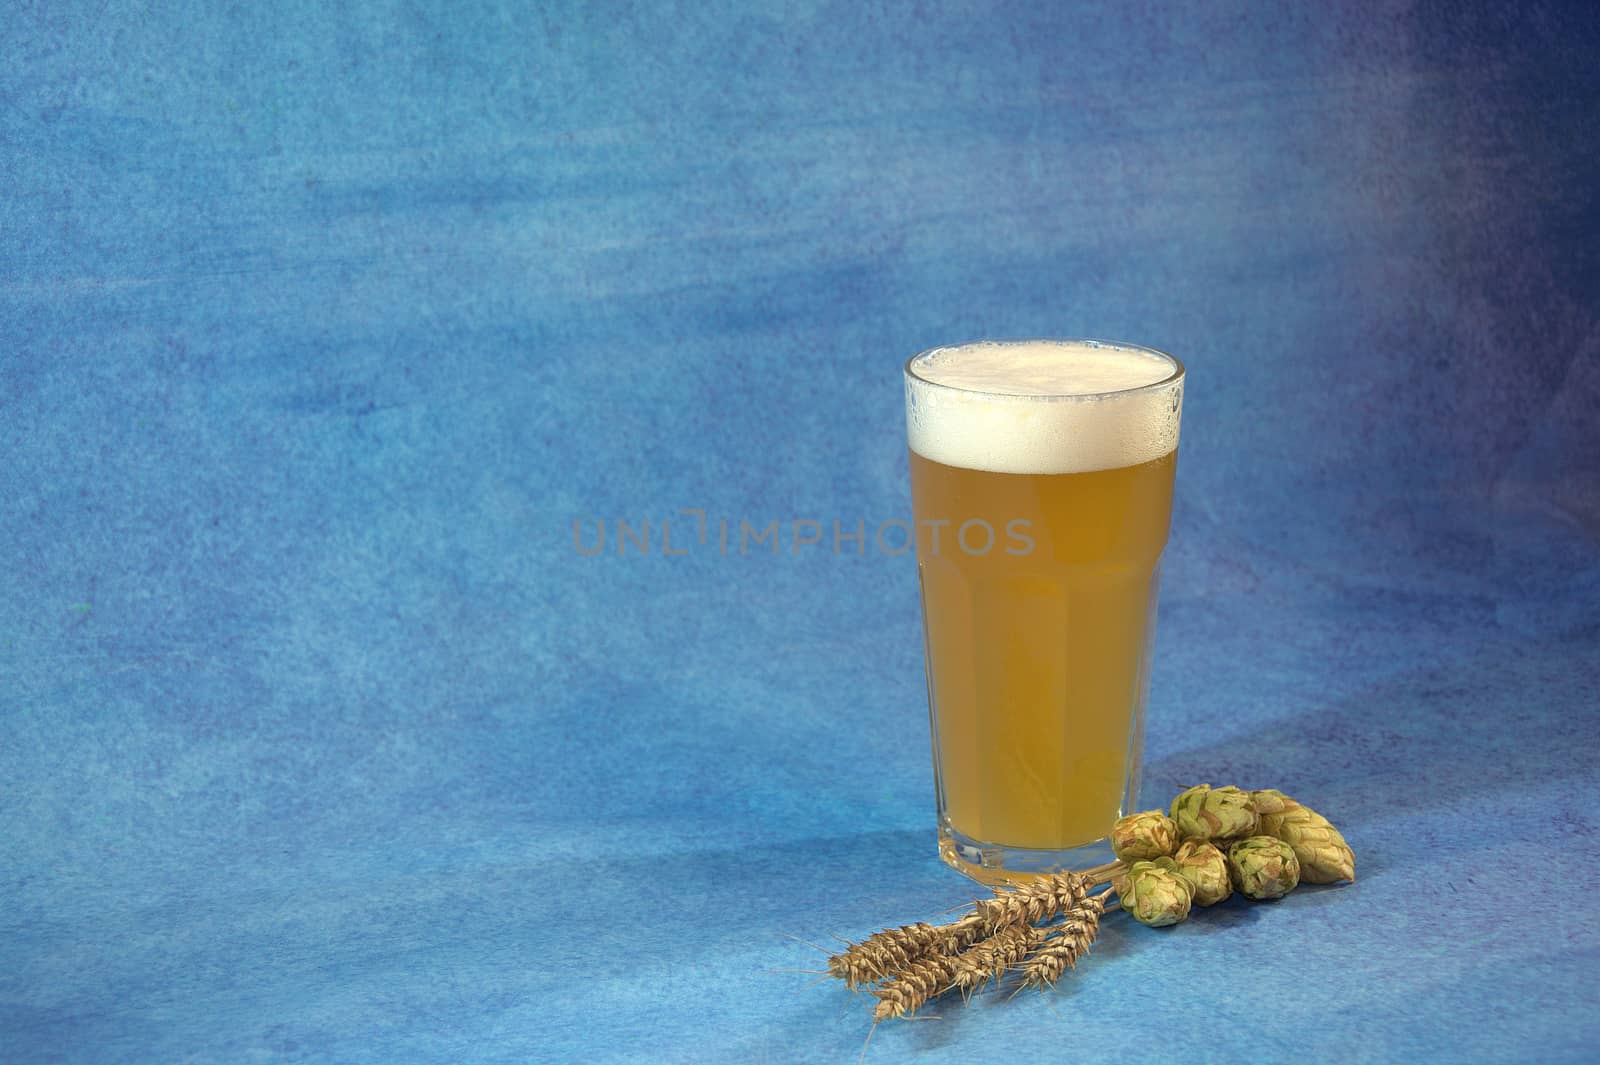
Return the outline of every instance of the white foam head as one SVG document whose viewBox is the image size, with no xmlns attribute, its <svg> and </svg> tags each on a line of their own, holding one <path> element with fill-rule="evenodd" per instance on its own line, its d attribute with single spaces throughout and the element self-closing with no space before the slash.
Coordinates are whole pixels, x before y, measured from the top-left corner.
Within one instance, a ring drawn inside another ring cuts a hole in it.
<svg viewBox="0 0 1600 1065">
<path fill-rule="evenodd" d="M 918 455 L 946 465 L 1004 473 L 1057 473 L 1088 472 L 1135 465 L 1165 456 L 1177 447 L 1184 375 L 1180 362 L 1163 353 L 1131 345 L 1084 340 L 987 341 L 926 351 L 907 362 L 905 376 L 909 444 Z"/>
</svg>

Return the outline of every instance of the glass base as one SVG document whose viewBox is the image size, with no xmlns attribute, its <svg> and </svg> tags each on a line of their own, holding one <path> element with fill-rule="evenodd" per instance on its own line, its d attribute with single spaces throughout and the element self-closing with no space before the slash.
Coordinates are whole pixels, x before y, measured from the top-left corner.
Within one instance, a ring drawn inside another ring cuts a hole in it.
<svg viewBox="0 0 1600 1065">
<path fill-rule="evenodd" d="M 1024 882 L 1035 877 L 1067 870 L 1081 871 L 1110 863 L 1116 860 L 1108 837 L 1077 847 L 1064 849 L 1038 849 L 1011 847 L 974 840 L 956 831 L 942 820 L 938 832 L 940 858 L 948 865 L 976 881 L 990 886 Z"/>
</svg>

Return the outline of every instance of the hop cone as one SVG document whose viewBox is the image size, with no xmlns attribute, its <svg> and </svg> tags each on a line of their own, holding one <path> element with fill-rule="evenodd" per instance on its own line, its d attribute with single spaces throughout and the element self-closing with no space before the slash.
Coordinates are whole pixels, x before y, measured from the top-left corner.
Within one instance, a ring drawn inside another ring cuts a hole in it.
<svg viewBox="0 0 1600 1065">
<path fill-rule="evenodd" d="M 1228 848 L 1227 861 L 1233 885 L 1240 893 L 1251 899 L 1266 900 L 1281 898 L 1296 887 L 1300 878 L 1300 866 L 1293 850 L 1286 842 L 1271 836 L 1257 835 L 1234 843 Z"/>
<path fill-rule="evenodd" d="M 1250 792 L 1252 802 L 1258 814 L 1263 815 L 1281 813 L 1296 804 L 1294 800 L 1276 789 L 1263 789 Z"/>
<path fill-rule="evenodd" d="M 1289 843 L 1299 862 L 1302 882 L 1322 884 L 1355 879 L 1355 861 L 1353 852 L 1340 832 L 1322 815 L 1279 792 L 1254 792 L 1258 796 L 1267 796 L 1267 805 L 1278 807 L 1270 812 L 1261 806 L 1260 831 Z"/>
<path fill-rule="evenodd" d="M 1225 855 L 1216 846 L 1208 842 L 1189 840 L 1180 845 L 1173 857 L 1176 872 L 1189 882 L 1194 892 L 1193 903 L 1206 908 L 1229 898 L 1233 890 Z"/>
<path fill-rule="evenodd" d="M 1171 858 L 1164 857 L 1151 861 L 1136 861 L 1116 884 L 1122 907 L 1141 923 L 1154 927 L 1173 925 L 1186 919 L 1190 911 L 1193 889 L 1188 880 L 1178 873 L 1176 865 Z"/>
<path fill-rule="evenodd" d="M 1125 816 L 1115 821 L 1111 834 L 1111 842 L 1116 856 L 1120 861 L 1129 862 L 1171 855 L 1178 842 L 1177 825 L 1158 809 Z"/>
<path fill-rule="evenodd" d="M 1229 840 L 1256 834 L 1258 819 L 1251 794 L 1233 786 L 1213 788 L 1207 783 L 1188 788 L 1177 796 L 1171 806 L 1170 815 L 1183 839 L 1212 840 Z"/>
</svg>

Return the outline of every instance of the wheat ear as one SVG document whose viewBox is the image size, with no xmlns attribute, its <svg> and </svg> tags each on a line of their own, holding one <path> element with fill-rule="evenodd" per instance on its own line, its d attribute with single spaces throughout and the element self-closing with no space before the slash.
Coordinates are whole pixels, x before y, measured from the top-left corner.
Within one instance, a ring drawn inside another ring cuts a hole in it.
<svg viewBox="0 0 1600 1065">
<path fill-rule="evenodd" d="M 979 900 L 969 914 L 955 921 L 937 926 L 921 922 L 881 931 L 827 959 L 829 972 L 853 989 L 882 980 L 923 958 L 939 954 L 953 955 L 1013 924 L 1032 924 L 1051 919 L 1076 905 L 1099 880 L 1097 876 L 1115 865 L 1080 874 L 1069 872 L 1053 874 L 1014 888 L 997 890 L 995 898 Z"/>
<path fill-rule="evenodd" d="M 934 926 L 920 922 L 882 930 L 828 958 L 829 972 L 843 980 L 852 989 L 879 979 L 909 964 L 929 951 L 929 945 L 937 939 Z"/>
<path fill-rule="evenodd" d="M 1049 929 L 1049 935 L 1024 963 L 1024 986 L 1052 987 L 1068 968 L 1075 968 L 1076 962 L 1088 952 L 1099 931 L 1099 922 L 1106 905 L 1106 894 L 1086 897 L 1071 910 L 1063 923 Z"/>
<path fill-rule="evenodd" d="M 1085 898 L 1092 883 L 1089 877 L 1071 872 L 1064 872 L 1050 875 L 1008 891 L 997 892 L 996 898 L 978 901 L 974 912 L 983 919 L 991 932 L 1018 923 L 1033 924 L 1050 919 L 1074 907 Z"/>
<path fill-rule="evenodd" d="M 873 1009 L 875 1021 L 909 1016 L 929 1000 L 952 986 L 957 963 L 956 958 L 945 955 L 934 954 L 916 961 L 896 973 L 885 983 L 871 992 L 878 1000 Z"/>
<path fill-rule="evenodd" d="M 964 991 L 970 992 L 978 989 L 1024 959 L 1032 951 L 1041 945 L 1049 929 L 1023 924 L 1013 924 L 1004 928 L 955 957 L 953 983 Z"/>
<path fill-rule="evenodd" d="M 831 974 L 843 980 L 852 989 L 881 980 L 930 955 L 958 953 L 980 939 L 987 930 L 985 920 L 970 914 L 957 921 L 937 926 L 921 922 L 881 931 L 829 958 L 828 967 Z"/>
</svg>

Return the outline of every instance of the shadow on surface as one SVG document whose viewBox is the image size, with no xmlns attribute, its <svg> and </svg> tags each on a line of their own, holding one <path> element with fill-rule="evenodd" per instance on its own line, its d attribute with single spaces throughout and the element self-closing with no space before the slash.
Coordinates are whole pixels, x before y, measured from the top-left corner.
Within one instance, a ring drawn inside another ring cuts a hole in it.
<svg viewBox="0 0 1600 1065">
<path fill-rule="evenodd" d="M 1163 798 L 1196 782 L 1235 783 L 1245 787 L 1277 786 L 1328 814 L 1338 825 L 1355 832 L 1389 818 L 1448 805 L 1477 806 L 1493 802 L 1495 793 L 1571 778 L 1587 771 L 1600 717 L 1600 638 L 1588 627 L 1539 640 L 1521 640 L 1485 647 L 1448 665 L 1418 670 L 1372 686 L 1356 696 L 1284 716 L 1248 733 L 1161 757 L 1146 766 L 1145 799 Z M 1387 868 L 1389 856 L 1359 847 L 1364 875 Z"/>
</svg>

